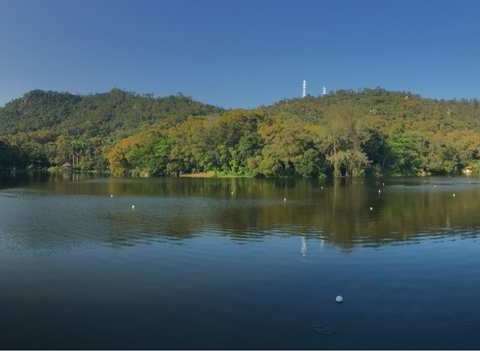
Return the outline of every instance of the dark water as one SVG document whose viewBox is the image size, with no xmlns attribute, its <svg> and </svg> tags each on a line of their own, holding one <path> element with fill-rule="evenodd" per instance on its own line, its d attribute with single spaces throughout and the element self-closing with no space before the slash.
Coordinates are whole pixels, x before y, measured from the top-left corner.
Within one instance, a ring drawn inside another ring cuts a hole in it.
<svg viewBox="0 0 480 351">
<path fill-rule="evenodd" d="M 143 180 L 107 179 L 52 179 L 0 182 L 0 348 L 480 348 L 480 303 L 480 181 L 468 178 L 431 178 L 385 180 L 385 186 L 375 181 L 353 181 L 322 185 L 314 182 L 241 179 L 165 179 Z M 344 295 L 344 304 L 335 304 L 336 295 Z"/>
</svg>

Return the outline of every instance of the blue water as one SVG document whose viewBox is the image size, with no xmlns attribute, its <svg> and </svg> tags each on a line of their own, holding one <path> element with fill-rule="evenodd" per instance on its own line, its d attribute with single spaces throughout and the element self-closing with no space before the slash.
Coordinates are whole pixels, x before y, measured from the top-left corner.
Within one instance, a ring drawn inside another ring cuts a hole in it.
<svg viewBox="0 0 480 351">
<path fill-rule="evenodd" d="M 480 293 L 479 275 L 480 271 L 480 183 L 470 178 L 417 178 L 380 181 L 361 181 L 328 183 L 242 179 L 162 179 L 144 180 L 69 178 L 4 183 L 0 190 L 0 347 L 5 348 L 371 348 L 480 348 L 480 338 L 475 328 L 480 324 L 480 306 L 475 302 Z M 335 303 L 336 295 L 344 296 L 344 304 Z"/>
</svg>

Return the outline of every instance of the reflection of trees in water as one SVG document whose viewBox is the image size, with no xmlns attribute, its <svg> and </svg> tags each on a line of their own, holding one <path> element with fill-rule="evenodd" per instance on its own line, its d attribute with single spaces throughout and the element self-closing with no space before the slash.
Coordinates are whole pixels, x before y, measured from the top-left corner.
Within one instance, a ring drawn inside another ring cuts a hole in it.
<svg viewBox="0 0 480 351">
<path fill-rule="evenodd" d="M 204 227 L 205 223 L 203 220 L 199 219 L 196 220 L 192 218 L 187 219 L 183 216 L 175 215 L 169 216 L 167 220 L 153 216 L 142 216 L 135 213 L 113 213 L 103 219 L 108 220 L 111 224 L 111 230 L 108 236 L 108 241 L 119 244 L 130 241 L 129 239 L 155 240 L 157 236 L 164 237 L 171 240 L 174 239 L 182 240 L 194 237 L 196 233 Z"/>
<path fill-rule="evenodd" d="M 18 172 L 13 173 L 0 170 L 0 189 L 10 188 L 27 185 L 31 184 L 35 182 L 39 182 L 43 183 L 49 180 L 48 174 L 39 172 L 34 173 Z"/>
<path fill-rule="evenodd" d="M 42 179 L 24 179 L 19 183 L 22 187 L 29 183 L 28 189 L 48 194 L 97 196 L 101 200 L 101 214 L 90 213 L 91 203 L 82 203 L 83 199 L 73 198 L 65 202 L 65 217 L 72 218 L 74 209 L 79 207 L 86 212 L 84 219 L 93 221 L 83 228 L 91 226 L 94 233 L 84 240 L 102 241 L 117 245 L 124 245 L 168 239 L 180 240 L 209 234 L 225 236 L 239 242 L 262 239 L 267 236 L 284 235 L 299 236 L 348 248 L 360 244 L 381 244 L 386 242 L 408 240 L 423 234 L 432 234 L 461 229 L 474 229 L 480 227 L 480 218 L 477 214 L 480 208 L 480 186 L 470 184 L 463 178 L 449 179 L 447 183 L 434 187 L 425 179 L 405 182 L 410 186 L 404 186 L 401 180 L 395 180 L 395 186 L 388 186 L 379 193 L 381 182 L 365 180 L 340 180 L 326 184 L 313 181 L 286 179 L 269 180 L 261 179 L 125 179 L 81 177 L 73 180 L 68 176 L 64 178 L 52 177 L 46 181 Z M 67 234 L 71 224 L 58 220 L 56 226 Z M 129 202 L 132 198 L 139 202 L 136 211 L 129 211 Z M 73 233 L 65 236 L 65 240 L 83 240 Z M 43 218 L 43 224 L 51 223 L 55 219 Z M 44 240 L 50 236 L 46 235 L 35 240 Z M 54 240 L 60 240 L 64 236 L 56 235 Z M 78 231 L 82 231 L 82 223 L 78 223 Z M 109 194 L 114 194 L 115 198 L 110 200 Z M 457 196 L 452 198 L 453 188 Z M 110 203 L 115 204 L 109 210 Z"/>
<path fill-rule="evenodd" d="M 438 233 L 450 228 L 475 228 L 480 225 L 480 220 L 477 215 L 480 205 L 476 200 L 480 194 L 480 188 L 472 187 L 457 191 L 457 198 L 452 198 L 450 191 L 443 191 L 440 186 L 427 191 L 403 191 L 397 188 L 391 190 L 387 188 L 379 194 L 378 184 L 359 181 L 339 181 L 321 188 L 321 184 L 307 181 L 278 181 L 246 179 L 193 179 L 183 180 L 168 179 L 164 180 L 122 182 L 118 184 L 107 182 L 109 191 L 121 195 L 131 195 L 202 198 L 221 201 L 221 206 L 197 208 L 195 217 L 188 214 L 197 203 L 185 204 L 182 214 L 163 216 L 161 220 L 146 215 L 141 218 L 134 216 L 126 217 L 121 214 L 111 218 L 112 224 L 117 220 L 119 232 L 123 229 L 130 231 L 140 228 L 146 233 L 171 236 L 179 239 L 186 238 L 205 231 L 218 229 L 219 234 L 229 236 L 233 239 L 244 240 L 279 234 L 294 235 L 308 235 L 344 247 L 351 247 L 358 243 L 380 244 L 385 242 L 407 240 L 420 234 Z M 282 200 L 284 196 L 289 199 L 285 204 Z"/>
</svg>

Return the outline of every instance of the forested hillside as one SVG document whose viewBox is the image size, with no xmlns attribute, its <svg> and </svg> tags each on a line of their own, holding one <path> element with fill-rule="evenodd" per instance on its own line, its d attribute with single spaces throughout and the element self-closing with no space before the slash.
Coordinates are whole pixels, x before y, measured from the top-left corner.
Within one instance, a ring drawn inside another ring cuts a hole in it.
<svg viewBox="0 0 480 351">
<path fill-rule="evenodd" d="M 78 169 L 86 170 L 95 169 L 102 170 L 108 168 L 104 156 L 105 151 L 117 141 L 153 124 L 161 121 L 167 124 L 175 124 L 190 116 L 218 114 L 222 109 L 201 103 L 181 95 L 158 98 L 147 95 L 139 95 L 115 89 L 107 93 L 83 96 L 40 90 L 32 91 L 0 108 L 0 140 L 16 149 L 19 156 L 15 159 L 14 166 L 36 168 L 40 167 L 61 166 L 67 163 Z"/>
<path fill-rule="evenodd" d="M 342 176 L 360 176 L 366 174 L 414 175 L 478 173 L 480 156 L 480 108 L 477 101 L 442 101 L 422 98 L 414 94 L 403 92 L 389 92 L 382 89 L 368 89 L 360 91 L 339 91 L 325 96 L 286 100 L 273 105 L 250 110 L 230 110 L 215 118 L 191 118 L 184 122 L 167 128 L 160 125 L 127 138 L 116 144 L 107 155 L 111 171 L 116 174 L 173 175 L 188 173 L 214 171 L 218 174 L 280 176 L 324 177 L 329 175 Z"/>
<path fill-rule="evenodd" d="M 180 95 L 164 98 L 137 95 L 117 90 L 104 94 L 79 96 L 63 93 L 33 91 L 0 109 L 0 133 L 5 144 L 0 151 L 0 167 L 5 167 L 18 157 L 18 166 L 37 167 L 60 166 L 68 162 L 76 169 L 108 169 L 115 175 L 138 175 L 145 176 L 178 175 L 205 172 L 218 175 L 323 177 L 331 175 L 360 176 L 367 174 L 411 175 L 477 173 L 480 169 L 480 107 L 477 100 L 448 101 L 428 99 L 406 92 L 391 92 L 381 89 L 366 89 L 359 91 L 338 91 L 325 96 L 283 100 L 273 105 L 250 109 L 225 110 L 196 102 Z"/>
</svg>

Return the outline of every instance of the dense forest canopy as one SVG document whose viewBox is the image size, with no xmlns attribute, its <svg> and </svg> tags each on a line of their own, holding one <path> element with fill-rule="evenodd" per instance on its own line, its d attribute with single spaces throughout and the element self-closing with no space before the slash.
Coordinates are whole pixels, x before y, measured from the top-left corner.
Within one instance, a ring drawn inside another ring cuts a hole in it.
<svg viewBox="0 0 480 351">
<path fill-rule="evenodd" d="M 48 91 L 34 90 L 0 108 L 0 140 L 23 151 L 31 159 L 22 161 L 27 167 L 34 168 L 41 166 L 45 167 L 69 164 L 76 168 L 84 170 L 102 170 L 108 168 L 104 155 L 108 148 L 120 140 L 157 122 L 173 125 L 182 121 L 191 116 L 202 115 L 216 115 L 223 111 L 221 108 L 201 103 L 181 95 L 156 98 L 151 95 L 139 95 L 116 89 L 107 93 L 82 96 Z"/>
<path fill-rule="evenodd" d="M 284 100 L 270 106 L 264 106 L 254 109 L 237 109 L 227 110 L 198 102 L 181 95 L 158 98 L 148 95 L 139 95 L 115 89 L 107 93 L 83 96 L 54 92 L 32 91 L 0 108 L 0 168 L 30 168 L 69 167 L 80 170 L 109 170 L 113 175 L 168 176 L 206 172 L 221 175 L 256 176 L 300 176 L 305 177 L 381 175 L 414 175 L 480 173 L 480 107 L 477 100 L 441 100 L 427 99 L 408 92 L 392 92 L 378 88 L 357 91 L 341 90 L 322 96 Z"/>
</svg>

